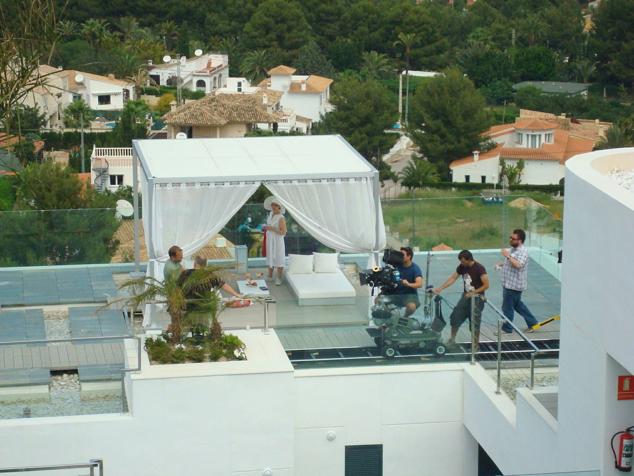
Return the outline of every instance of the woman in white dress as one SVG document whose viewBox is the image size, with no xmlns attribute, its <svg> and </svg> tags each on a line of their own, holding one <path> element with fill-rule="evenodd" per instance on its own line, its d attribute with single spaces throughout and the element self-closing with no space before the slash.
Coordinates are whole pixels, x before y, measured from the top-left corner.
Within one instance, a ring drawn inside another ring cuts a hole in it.
<svg viewBox="0 0 634 476">
<path fill-rule="evenodd" d="M 273 277 L 274 268 L 278 269 L 275 281 L 275 285 L 281 285 L 285 260 L 285 248 L 284 237 L 287 232 L 286 223 L 284 217 L 285 209 L 272 197 L 268 197 L 265 201 L 264 205 L 265 209 L 270 210 L 264 230 L 266 234 L 266 263 L 268 267 L 268 275 L 271 280 Z"/>
</svg>

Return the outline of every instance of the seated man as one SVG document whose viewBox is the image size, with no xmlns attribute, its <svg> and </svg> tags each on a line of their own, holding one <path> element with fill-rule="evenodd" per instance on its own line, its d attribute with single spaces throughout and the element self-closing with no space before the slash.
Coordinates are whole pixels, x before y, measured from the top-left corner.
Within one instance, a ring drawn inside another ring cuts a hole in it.
<svg viewBox="0 0 634 476">
<path fill-rule="evenodd" d="M 234 297 L 238 298 L 242 298 L 242 295 L 235 291 L 229 284 L 224 282 L 222 279 L 218 278 L 218 279 L 211 283 L 211 288 L 216 289 L 221 289 L 225 291 Z M 204 269 L 207 265 L 207 260 L 200 256 L 196 256 L 194 260 L 194 269 Z M 192 270 L 187 270 L 181 274 L 182 279 L 181 283 L 190 275 Z"/>
<path fill-rule="evenodd" d="M 405 308 L 405 317 L 411 316 L 420 305 L 420 301 L 418 297 L 418 289 L 423 288 L 423 281 L 422 272 L 419 266 L 413 262 L 413 253 L 412 248 L 408 247 L 399 248 L 403 254 L 403 264 L 397 267 L 400 274 L 401 281 L 395 289 L 387 293 L 390 297 L 393 303 L 397 305 Z"/>
<path fill-rule="evenodd" d="M 178 279 L 180 275 L 184 269 L 181 263 L 183 258 L 183 252 L 181 248 L 177 245 L 173 245 L 168 249 L 169 258 L 164 267 L 163 273 L 165 282 L 169 279 Z"/>
</svg>

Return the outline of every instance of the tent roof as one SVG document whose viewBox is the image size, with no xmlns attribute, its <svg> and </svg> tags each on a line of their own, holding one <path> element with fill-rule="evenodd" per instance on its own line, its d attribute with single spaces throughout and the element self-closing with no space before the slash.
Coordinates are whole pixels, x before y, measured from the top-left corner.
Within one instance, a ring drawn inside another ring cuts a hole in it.
<svg viewBox="0 0 634 476">
<path fill-rule="evenodd" d="M 315 136 L 297 136 L 199 139 L 133 140 L 133 149 L 139 158 L 146 177 L 159 183 L 170 182 L 248 181 L 343 178 L 350 177 L 370 177 L 377 173 L 375 168 L 339 135 L 319 135 Z"/>
</svg>

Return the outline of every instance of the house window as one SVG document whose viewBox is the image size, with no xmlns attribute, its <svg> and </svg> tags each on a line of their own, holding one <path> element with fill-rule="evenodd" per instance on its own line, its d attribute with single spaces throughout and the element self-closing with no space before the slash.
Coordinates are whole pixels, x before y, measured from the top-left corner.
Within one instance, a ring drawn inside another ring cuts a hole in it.
<svg viewBox="0 0 634 476">
<path fill-rule="evenodd" d="M 486 175 L 482 175 L 481 178 L 481 182 L 482 184 L 486 184 Z"/>
<path fill-rule="evenodd" d="M 130 99 L 130 92 L 129 90 L 124 88 L 123 91 L 123 101 L 126 102 Z"/>
<path fill-rule="evenodd" d="M 123 175 L 109 175 L 109 179 L 111 187 L 112 186 L 123 186 Z"/>
<path fill-rule="evenodd" d="M 516 143 L 521 145 L 523 141 L 523 133 L 519 132 L 516 135 Z"/>
<path fill-rule="evenodd" d="M 528 136 L 530 140 L 529 145 L 530 148 L 539 148 L 541 145 L 541 141 L 542 139 L 541 134 L 532 134 Z"/>
<path fill-rule="evenodd" d="M 72 101 L 74 102 L 78 101 L 82 99 L 82 96 L 79 94 L 73 94 L 72 97 Z"/>
<path fill-rule="evenodd" d="M 237 83 L 237 92 L 242 92 L 242 83 L 243 82 L 239 81 Z"/>
<path fill-rule="evenodd" d="M 470 183 L 470 175 L 465 175 L 465 183 Z"/>
<path fill-rule="evenodd" d="M 150 74 L 152 75 L 149 75 L 150 82 L 152 82 L 158 85 L 159 84 L 161 79 L 160 75 L 154 74 Z"/>
<path fill-rule="evenodd" d="M 548 133 L 546 134 L 545 135 L 545 142 L 548 143 L 553 143 L 554 134 L 552 133 Z"/>
<path fill-rule="evenodd" d="M 382 456 L 383 445 L 355 445 L 345 447 L 345 476 L 383 476 L 383 465 Z"/>
<path fill-rule="evenodd" d="M 111 96 L 109 95 L 98 95 L 97 100 L 98 98 L 98 105 L 110 105 L 111 103 Z"/>
<path fill-rule="evenodd" d="M 217 84 L 217 78 L 218 77 L 214 76 L 213 81 L 213 87 L 214 91 L 216 89 L 218 85 Z"/>
<path fill-rule="evenodd" d="M 197 80 L 196 85 L 196 90 L 199 91 L 206 91 L 206 82 L 203 80 Z"/>
</svg>

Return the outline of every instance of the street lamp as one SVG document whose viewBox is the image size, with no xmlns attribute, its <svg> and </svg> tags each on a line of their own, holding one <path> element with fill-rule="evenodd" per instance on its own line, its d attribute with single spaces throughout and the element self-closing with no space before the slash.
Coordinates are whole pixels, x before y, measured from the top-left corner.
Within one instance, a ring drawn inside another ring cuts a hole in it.
<svg viewBox="0 0 634 476">
<path fill-rule="evenodd" d="M 187 57 L 177 54 L 175 59 L 168 55 L 163 56 L 163 62 L 167 64 L 176 64 L 177 70 L 176 80 L 177 96 L 176 98 L 177 106 L 180 106 L 182 102 L 181 89 L 181 73 L 180 68 L 182 63 L 183 65 Z M 202 49 L 196 49 L 194 53 L 196 57 L 200 57 L 203 53 Z"/>
</svg>

